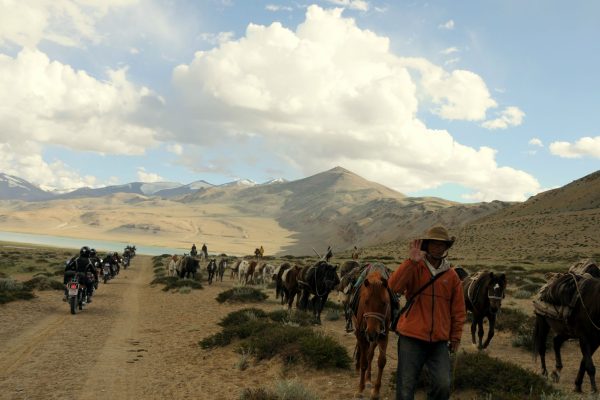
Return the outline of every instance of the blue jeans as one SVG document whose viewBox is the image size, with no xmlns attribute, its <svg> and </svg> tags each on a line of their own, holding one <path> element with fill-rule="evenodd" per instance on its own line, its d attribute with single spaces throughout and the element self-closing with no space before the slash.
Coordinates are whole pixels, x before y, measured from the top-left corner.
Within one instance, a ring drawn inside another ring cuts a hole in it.
<svg viewBox="0 0 600 400">
<path fill-rule="evenodd" d="M 451 375 L 450 359 L 447 342 L 443 341 L 439 342 L 428 342 L 413 338 L 404 336 L 400 336 L 398 340 L 398 364 L 396 382 L 396 400 L 413 400 L 415 390 L 419 377 L 424 366 L 427 368 L 429 377 L 430 386 L 428 390 L 428 400 L 448 400 L 450 397 L 450 383 Z"/>
</svg>

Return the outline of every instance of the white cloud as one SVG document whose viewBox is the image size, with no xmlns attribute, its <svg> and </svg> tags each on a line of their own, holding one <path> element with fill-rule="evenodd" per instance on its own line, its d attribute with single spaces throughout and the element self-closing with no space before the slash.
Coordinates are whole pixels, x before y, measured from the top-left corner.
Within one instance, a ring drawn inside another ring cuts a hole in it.
<svg viewBox="0 0 600 400">
<path fill-rule="evenodd" d="M 156 124 L 163 106 L 162 100 L 146 88 L 135 86 L 127 80 L 125 69 L 113 71 L 109 70 L 105 81 L 98 80 L 81 71 L 75 70 L 69 66 L 50 60 L 42 51 L 24 49 L 14 58 L 0 54 L 0 92 L 11 95 L 0 96 L 0 142 L 17 149 L 22 141 L 35 144 L 29 154 L 33 158 L 26 160 L 20 158 L 14 159 L 15 165 L 29 165 L 38 164 L 40 169 L 38 178 L 32 171 L 19 175 L 39 183 L 44 182 L 62 188 L 93 184 L 89 179 L 66 173 L 68 166 L 46 163 L 41 158 L 41 146 L 45 144 L 57 145 L 72 149 L 112 154 L 143 154 L 146 148 L 156 145 L 159 132 L 148 126 Z"/>
<path fill-rule="evenodd" d="M 461 59 L 457 57 L 455 58 L 449 59 L 444 62 L 445 67 L 446 66 L 450 66 L 455 64 L 459 62 L 460 60 Z"/>
<path fill-rule="evenodd" d="M 455 53 L 459 51 L 457 47 L 450 47 L 441 51 L 440 53 L 445 55 L 449 55 Z"/>
<path fill-rule="evenodd" d="M 505 108 L 500 114 L 498 118 L 491 120 L 485 121 L 482 125 L 484 128 L 492 130 L 499 129 L 505 129 L 511 126 L 517 126 L 521 125 L 524 117 L 525 113 L 517 107 L 511 106 Z"/>
<path fill-rule="evenodd" d="M 215 45 L 226 42 L 232 40 L 235 35 L 231 30 L 226 32 L 220 32 L 216 34 L 212 33 L 204 33 L 200 34 L 200 38 L 210 44 Z"/>
<path fill-rule="evenodd" d="M 167 151 L 174 154 L 178 155 L 182 155 L 183 153 L 183 148 L 180 144 L 176 143 L 168 145 L 167 146 Z"/>
<path fill-rule="evenodd" d="M 137 48 L 134 47 L 130 48 L 129 52 L 134 55 L 136 55 L 140 53 L 140 50 Z"/>
<path fill-rule="evenodd" d="M 528 143 L 529 145 L 543 147 L 543 145 L 542 141 L 538 138 L 532 138 Z"/>
<path fill-rule="evenodd" d="M 41 155 L 41 146 L 32 141 L 25 141 L 18 143 L 0 143 L 0 171 L 23 178 L 47 190 L 57 189 L 73 189 L 85 186 L 93 187 L 98 185 L 97 179 L 92 176 L 81 176 L 79 173 L 60 161 L 56 161 L 49 163 L 44 160 Z"/>
<path fill-rule="evenodd" d="M 363 11 L 368 11 L 370 6 L 370 5 L 369 1 L 361 0 L 328 0 L 328 2 L 333 4 L 351 9 L 353 9 Z"/>
<path fill-rule="evenodd" d="M 126 7 L 135 4 L 139 0 L 43 0 L 33 1 L 3 0 L 0 4 L 0 46 L 10 43 L 26 47 L 35 47 L 41 41 L 45 39 L 66 46 L 83 46 L 84 42 L 99 43 L 102 39 L 102 35 L 97 31 L 96 26 L 99 21 L 106 16 L 109 11 Z"/>
<path fill-rule="evenodd" d="M 554 142 L 549 145 L 550 152 L 555 155 L 565 158 L 580 158 L 586 156 L 596 158 L 600 158 L 600 135 L 595 137 L 583 137 L 573 143 L 561 141 Z"/>
<path fill-rule="evenodd" d="M 293 8 L 288 6 L 284 6 L 272 4 L 269 4 L 265 6 L 265 8 L 267 11 L 271 11 L 275 12 L 280 11 L 293 11 Z"/>
<path fill-rule="evenodd" d="M 241 39 L 224 43 L 209 51 L 197 52 L 190 65 L 180 65 L 173 71 L 173 82 L 183 102 L 176 108 L 195 122 L 194 126 L 179 134 L 179 139 L 191 143 L 229 143 L 233 140 L 260 140 L 268 150 L 309 174 L 334 165 L 343 165 L 368 178 L 406 192 L 412 192 L 452 182 L 471 188 L 470 198 L 474 200 L 524 200 L 539 189 L 539 184 L 532 176 L 522 171 L 497 165 L 494 150 L 486 147 L 475 149 L 456 142 L 448 131 L 429 129 L 417 116 L 420 110 L 428 110 L 446 119 L 481 121 L 489 108 L 497 106 L 482 78 L 473 72 L 464 70 L 447 71 L 422 58 L 402 58 L 390 52 L 389 39 L 358 27 L 353 19 L 342 17 L 342 9 L 324 10 L 317 6 L 307 8 L 306 19 L 294 32 L 277 23 L 267 26 L 250 24 Z"/>
<path fill-rule="evenodd" d="M 444 23 L 439 25 L 438 28 L 440 29 L 453 30 L 455 26 L 455 24 L 453 20 L 451 19 Z"/>
<path fill-rule="evenodd" d="M 144 167 L 138 167 L 137 172 L 138 181 L 147 183 L 156 182 L 162 182 L 166 180 L 163 177 L 156 173 L 147 172 Z"/>
</svg>

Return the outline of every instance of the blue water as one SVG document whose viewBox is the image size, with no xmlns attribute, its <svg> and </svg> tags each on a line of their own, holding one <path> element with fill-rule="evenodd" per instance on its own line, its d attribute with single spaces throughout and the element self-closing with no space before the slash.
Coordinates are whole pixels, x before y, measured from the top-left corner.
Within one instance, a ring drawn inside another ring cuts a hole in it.
<svg viewBox="0 0 600 400">
<path fill-rule="evenodd" d="M 93 240 L 54 236 L 19 233 L 0 231 L 0 241 L 32 244 L 43 245 L 53 247 L 78 249 L 86 245 L 99 251 L 100 253 L 108 251 L 117 251 L 121 253 L 127 244 L 136 244 L 136 250 L 137 254 L 155 255 L 168 254 L 180 254 L 190 249 L 179 249 L 166 247 L 148 246 L 140 245 L 133 243 L 129 243 L 114 241 Z"/>
</svg>

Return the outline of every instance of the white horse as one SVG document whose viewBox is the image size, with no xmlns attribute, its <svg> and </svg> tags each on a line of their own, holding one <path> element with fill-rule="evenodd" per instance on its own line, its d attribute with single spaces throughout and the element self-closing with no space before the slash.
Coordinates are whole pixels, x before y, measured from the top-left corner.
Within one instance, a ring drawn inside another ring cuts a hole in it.
<svg viewBox="0 0 600 400">
<path fill-rule="evenodd" d="M 250 264 L 247 260 L 243 260 L 239 263 L 238 272 L 238 278 L 240 283 L 246 283 L 246 276 L 248 272 L 250 265 Z"/>
<path fill-rule="evenodd" d="M 273 275 L 275 270 L 275 268 L 272 264 L 264 263 L 259 269 L 259 275 L 260 283 L 263 284 L 267 284 L 273 279 Z"/>
<path fill-rule="evenodd" d="M 179 274 L 179 265 L 181 261 L 181 258 L 176 255 L 173 255 L 170 260 L 167 266 L 167 276 L 171 277 L 172 276 L 178 276 Z"/>
</svg>

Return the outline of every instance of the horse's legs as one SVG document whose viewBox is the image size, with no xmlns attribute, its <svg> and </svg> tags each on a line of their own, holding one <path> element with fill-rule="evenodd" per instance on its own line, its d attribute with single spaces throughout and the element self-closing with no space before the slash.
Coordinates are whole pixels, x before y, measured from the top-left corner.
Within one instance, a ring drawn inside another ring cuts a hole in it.
<svg viewBox="0 0 600 400">
<path fill-rule="evenodd" d="M 365 381 L 368 386 L 371 386 L 372 371 L 371 369 L 372 365 L 372 361 L 374 357 L 374 353 L 377 346 L 377 342 L 368 342 L 367 357 L 367 366 L 365 378 Z"/>
<path fill-rule="evenodd" d="M 299 305 L 301 310 L 307 310 L 308 306 L 309 294 L 308 290 L 303 289 L 301 292 L 301 296 Z"/>
<path fill-rule="evenodd" d="M 595 377 L 595 372 L 596 370 L 593 361 L 592 356 L 594 352 L 598 346 L 590 344 L 589 342 L 584 339 L 580 339 L 579 342 L 581 351 L 583 356 L 582 363 L 590 379 L 591 389 L 593 393 L 597 393 L 597 389 Z M 581 381 L 578 388 L 577 386 L 577 381 L 576 383 L 576 390 L 579 389 L 581 391 Z M 583 375 L 582 378 L 583 381 Z"/>
<path fill-rule="evenodd" d="M 472 344 L 475 345 L 476 345 L 476 338 L 475 334 L 476 332 L 477 322 L 474 315 L 472 315 L 473 319 L 471 324 L 471 328 Z"/>
<path fill-rule="evenodd" d="M 357 397 L 362 397 L 362 394 L 365 388 L 365 381 L 367 368 L 368 364 L 367 355 L 369 345 L 367 341 L 363 337 L 359 337 L 357 341 L 358 346 L 357 351 L 357 367 L 359 367 L 359 385 L 357 393 Z"/>
<path fill-rule="evenodd" d="M 555 355 L 555 369 L 551 375 L 553 380 L 557 383 L 559 382 L 560 378 L 561 371 L 563 367 L 562 360 L 561 352 L 561 348 L 563 344 L 568 338 L 568 336 L 560 334 L 557 334 L 553 339 L 553 347 Z"/>
<path fill-rule="evenodd" d="M 387 360 L 386 355 L 388 341 L 388 337 L 389 331 L 384 338 L 378 340 L 379 355 L 378 356 L 378 373 L 376 381 L 371 393 L 371 399 L 379 399 L 379 394 L 381 386 L 381 383 L 383 375 L 383 370 L 386 364 Z"/>
<path fill-rule="evenodd" d="M 484 334 L 483 321 L 483 317 L 482 317 L 477 321 L 478 329 L 478 348 L 479 350 L 483 349 L 483 347 L 482 343 Z"/>
<path fill-rule="evenodd" d="M 491 341 L 494 335 L 495 331 L 496 314 L 492 313 L 491 312 L 488 316 L 488 320 L 489 322 L 487 339 L 483 345 L 483 349 L 487 348 Z"/>
</svg>

